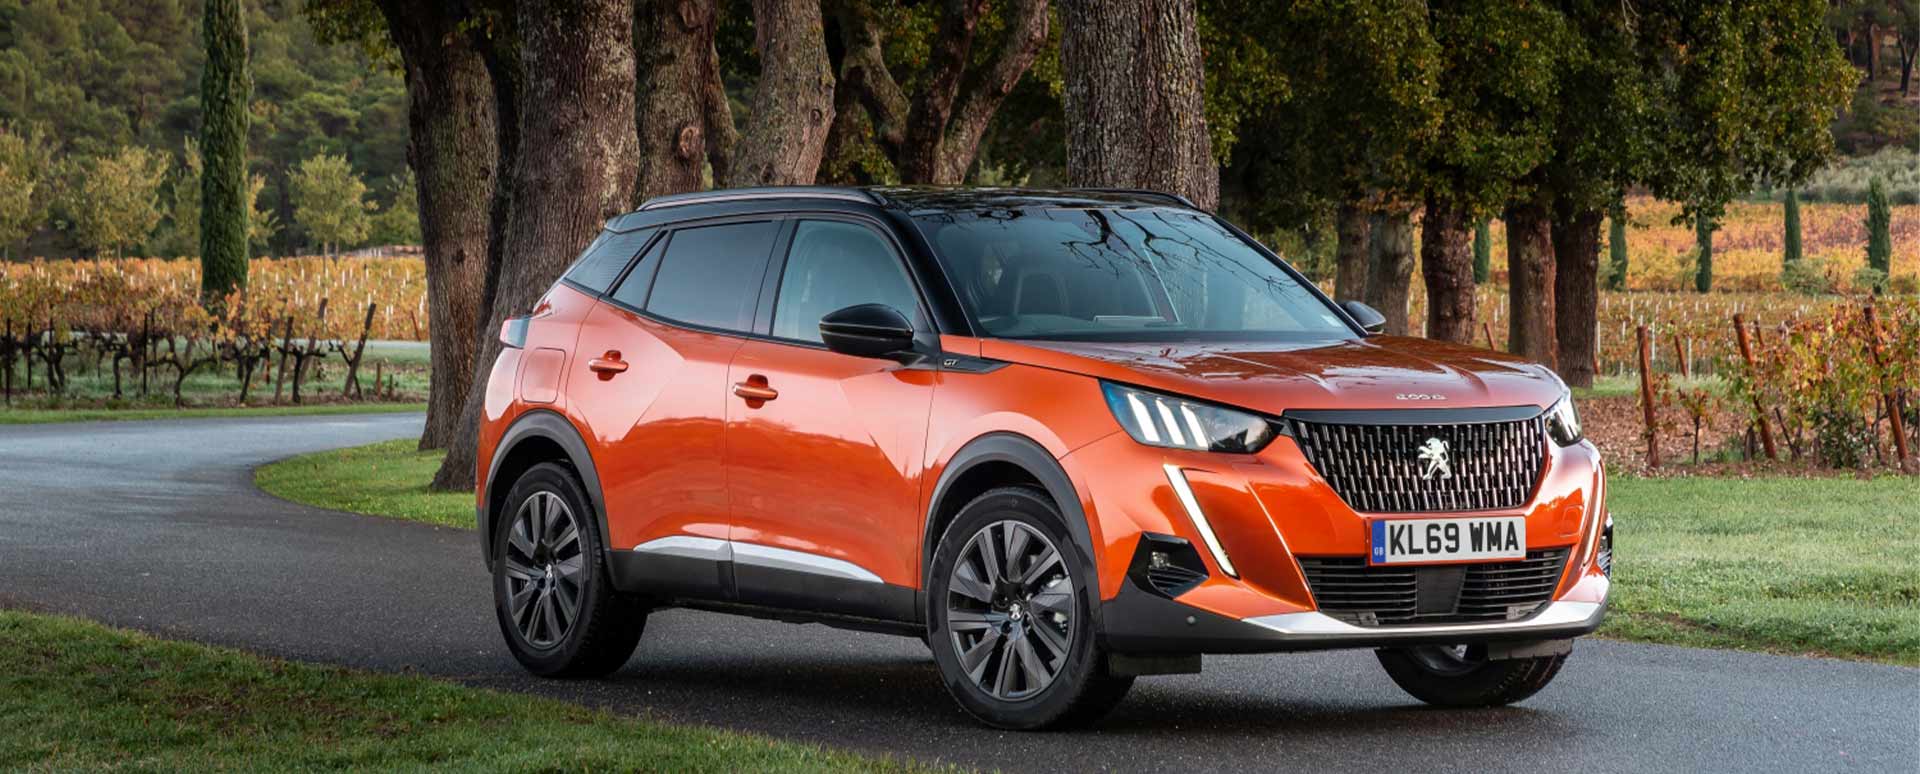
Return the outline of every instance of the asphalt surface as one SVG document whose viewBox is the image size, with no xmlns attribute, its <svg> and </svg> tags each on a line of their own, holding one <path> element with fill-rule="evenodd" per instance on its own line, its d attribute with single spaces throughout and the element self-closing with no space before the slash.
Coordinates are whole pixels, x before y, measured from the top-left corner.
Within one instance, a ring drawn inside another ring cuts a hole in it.
<svg viewBox="0 0 1920 774">
<path fill-rule="evenodd" d="M 466 531 L 324 511 L 279 501 L 251 487 L 249 467 L 290 454 L 416 434 L 419 415 L 188 420 L 0 427 L 0 605 L 74 614 L 121 626 L 303 660 L 435 675 L 504 690 L 532 692 L 674 721 L 706 724 L 924 760 L 1018 771 L 1095 770 L 1750 771 L 1920 771 L 1920 670 L 1866 664 L 1586 640 L 1551 687 L 1520 706 L 1494 710 L 1438 711 L 1422 708 L 1392 685 L 1367 651 L 1208 659 L 1204 675 L 1142 679 L 1124 705 L 1092 731 L 1049 734 L 1006 733 L 976 726 L 947 697 L 925 648 L 915 640 L 677 610 L 654 613 L 634 660 L 610 680 L 554 682 L 526 677 L 502 648 L 473 534 Z"/>
</svg>

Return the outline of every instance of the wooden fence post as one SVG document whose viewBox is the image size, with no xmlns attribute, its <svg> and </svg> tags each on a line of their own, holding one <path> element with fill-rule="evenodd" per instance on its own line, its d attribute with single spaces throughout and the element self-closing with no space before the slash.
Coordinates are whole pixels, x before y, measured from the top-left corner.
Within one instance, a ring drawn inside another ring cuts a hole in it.
<svg viewBox="0 0 1920 774">
<path fill-rule="evenodd" d="M 1489 323 L 1483 320 L 1483 334 L 1486 340 L 1488 349 L 1497 351 L 1491 331 Z"/>
<path fill-rule="evenodd" d="M 1656 419 L 1652 381 L 1649 336 L 1646 325 L 1640 325 L 1637 329 L 1641 392 L 1648 447 L 1648 468 L 1655 468 L 1659 467 L 1659 456 L 1657 442 Z"/>
<path fill-rule="evenodd" d="M 1869 302 L 1864 308 L 1864 314 L 1867 330 L 1870 351 L 1876 371 L 1876 381 L 1880 382 L 1881 397 L 1891 421 L 1891 427 L 1895 442 L 1896 454 L 1903 470 L 1909 455 L 1903 420 L 1893 392 L 1887 389 L 1878 333 L 1877 321 L 1874 306 Z"/>
<path fill-rule="evenodd" d="M 290 313 L 286 319 L 283 338 L 275 383 L 273 403 L 277 404 L 281 401 L 283 385 L 285 381 L 287 360 L 291 346 L 291 342 L 293 327 L 293 317 Z"/>
<path fill-rule="evenodd" d="M 1683 378 L 1691 378 L 1690 364 L 1686 351 L 1682 346 L 1680 334 L 1677 329 L 1672 334 L 1672 339 L 1674 346 L 1674 357 L 1678 365 L 1678 371 Z"/>
<path fill-rule="evenodd" d="M 1749 342 L 1743 314 L 1736 312 L 1731 316 L 1736 332 L 1738 348 L 1747 368 L 1749 377 L 1753 386 L 1751 393 L 1755 419 L 1765 452 L 1769 460 L 1777 460 L 1777 449 L 1759 395 L 1759 376 Z"/>
<path fill-rule="evenodd" d="M 342 394 L 347 395 L 350 389 L 355 396 L 360 396 L 364 393 L 359 389 L 357 373 L 366 345 L 377 307 L 376 303 L 370 302 L 367 307 L 362 333 L 355 348 L 353 355 L 348 362 L 348 371 Z"/>
</svg>

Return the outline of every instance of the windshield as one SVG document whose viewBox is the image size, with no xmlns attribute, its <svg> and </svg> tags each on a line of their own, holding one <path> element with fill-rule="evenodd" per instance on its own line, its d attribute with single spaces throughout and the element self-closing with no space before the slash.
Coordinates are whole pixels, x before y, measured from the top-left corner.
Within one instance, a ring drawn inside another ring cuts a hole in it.
<svg viewBox="0 0 1920 774">
<path fill-rule="evenodd" d="M 1297 278 L 1209 216 L 1185 210 L 1153 208 L 1041 208 L 925 211 L 913 216 L 939 256 L 974 321 L 995 338 L 1129 342 L 1307 340 L 1354 339 L 1355 334 L 1327 304 Z"/>
</svg>

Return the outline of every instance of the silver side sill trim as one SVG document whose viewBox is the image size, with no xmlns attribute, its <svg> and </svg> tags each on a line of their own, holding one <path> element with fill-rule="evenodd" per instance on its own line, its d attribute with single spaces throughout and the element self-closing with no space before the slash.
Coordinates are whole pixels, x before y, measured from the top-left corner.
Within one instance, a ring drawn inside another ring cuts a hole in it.
<svg viewBox="0 0 1920 774">
<path fill-rule="evenodd" d="M 884 583 L 880 577 L 863 567 L 843 560 L 800 551 L 727 540 L 685 535 L 656 538 L 631 549 L 636 553 L 678 557 L 790 571 L 867 583 Z"/>
<path fill-rule="evenodd" d="M 1552 603 L 1531 618 L 1512 622 L 1362 627 L 1316 612 L 1282 614 L 1243 619 L 1248 623 L 1273 631 L 1284 638 L 1317 641 L 1351 640 L 1374 642 L 1399 638 L 1428 638 L 1436 636 L 1457 635 L 1470 639 L 1477 636 L 1509 636 L 1533 633 L 1552 634 L 1597 626 L 1606 607 L 1604 603 L 1562 601 Z"/>
</svg>

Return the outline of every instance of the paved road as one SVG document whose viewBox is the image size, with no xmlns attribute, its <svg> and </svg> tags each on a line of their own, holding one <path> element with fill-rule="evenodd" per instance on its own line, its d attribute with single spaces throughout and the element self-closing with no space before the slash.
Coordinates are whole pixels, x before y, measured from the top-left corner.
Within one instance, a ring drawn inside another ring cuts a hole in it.
<svg viewBox="0 0 1920 774">
<path fill-rule="evenodd" d="M 788 738 L 1015 771 L 1308 769 L 1462 771 L 1662 770 L 1915 771 L 1920 762 L 1920 669 L 1593 641 L 1583 642 L 1554 686 L 1518 708 L 1463 712 L 1432 711 L 1416 706 L 1388 681 L 1367 652 L 1209 658 L 1204 676 L 1145 678 L 1116 713 L 1095 730 L 1068 734 L 1012 734 L 983 729 L 964 718 L 945 694 L 925 649 L 914 640 L 679 611 L 655 614 L 635 659 L 611 680 L 553 683 L 524 677 L 500 645 L 472 535 L 464 531 L 327 512 L 277 501 L 251 488 L 248 466 L 298 452 L 417 433 L 418 415 L 136 422 L 0 428 L 0 604 L 69 613 L 154 632 L 307 660 L 437 675 L 501 689 L 532 692 L 664 718 L 751 730 Z"/>
</svg>

